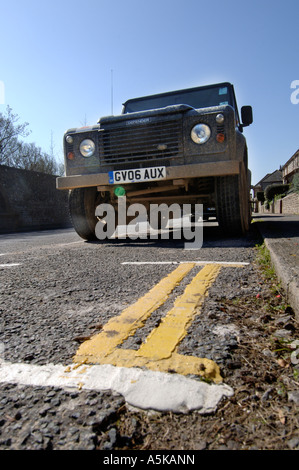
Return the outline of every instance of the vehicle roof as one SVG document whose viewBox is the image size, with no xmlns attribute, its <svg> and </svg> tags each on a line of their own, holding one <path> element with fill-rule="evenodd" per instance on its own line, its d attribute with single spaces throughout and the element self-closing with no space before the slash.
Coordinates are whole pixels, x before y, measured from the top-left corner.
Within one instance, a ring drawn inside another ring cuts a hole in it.
<svg viewBox="0 0 299 470">
<path fill-rule="evenodd" d="M 164 96 L 169 96 L 184 92 L 193 92 L 200 89 L 206 89 L 210 88 L 227 86 L 233 89 L 233 85 L 231 83 L 227 82 L 220 82 L 222 83 L 213 84 L 202 86 L 184 89 L 167 92 L 150 95 L 129 99 L 123 103 L 123 106 L 126 106 L 127 103 L 137 101 L 144 99 L 156 98 Z"/>
</svg>

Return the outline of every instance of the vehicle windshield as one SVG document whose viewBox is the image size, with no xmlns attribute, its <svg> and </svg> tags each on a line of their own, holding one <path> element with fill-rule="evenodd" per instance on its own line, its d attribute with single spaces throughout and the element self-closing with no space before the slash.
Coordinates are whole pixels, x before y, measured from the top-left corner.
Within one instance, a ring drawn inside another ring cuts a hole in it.
<svg viewBox="0 0 299 470">
<path fill-rule="evenodd" d="M 229 104 L 233 106 L 233 99 L 230 87 L 226 84 L 214 85 L 216 86 L 189 89 L 163 94 L 150 96 L 127 101 L 124 105 L 124 113 L 129 113 L 160 108 L 162 108 L 173 105 L 182 105 L 180 104 L 188 105 L 196 109 Z"/>
</svg>

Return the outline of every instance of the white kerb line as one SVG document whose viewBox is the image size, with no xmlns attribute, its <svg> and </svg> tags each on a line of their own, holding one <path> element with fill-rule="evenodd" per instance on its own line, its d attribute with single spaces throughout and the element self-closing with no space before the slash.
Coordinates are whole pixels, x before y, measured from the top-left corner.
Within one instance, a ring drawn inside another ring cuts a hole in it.
<svg viewBox="0 0 299 470">
<path fill-rule="evenodd" d="M 19 266 L 22 264 L 20 263 L 8 263 L 4 264 L 0 264 L 0 268 L 4 268 L 11 267 Z"/>
<path fill-rule="evenodd" d="M 207 264 L 219 264 L 225 266 L 248 266 L 251 264 L 246 262 L 240 261 L 197 261 L 188 260 L 186 261 L 125 261 L 121 264 L 143 265 L 144 264 L 178 264 L 191 263 L 204 265 Z"/>
<path fill-rule="evenodd" d="M 185 261 L 161 261 L 153 262 L 149 261 L 131 262 L 123 262 L 120 264 L 125 265 L 144 265 L 149 264 L 153 265 L 170 264 L 177 264 L 192 263 L 200 265 L 213 264 L 228 266 L 247 266 L 251 264 L 248 262 L 235 262 L 215 261 L 211 261 L 187 260 Z"/>
</svg>

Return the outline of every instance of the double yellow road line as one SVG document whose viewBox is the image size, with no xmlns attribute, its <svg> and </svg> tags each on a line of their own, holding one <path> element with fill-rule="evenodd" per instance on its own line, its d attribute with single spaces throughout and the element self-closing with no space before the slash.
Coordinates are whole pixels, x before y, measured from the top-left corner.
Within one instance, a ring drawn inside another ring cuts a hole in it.
<svg viewBox="0 0 299 470">
<path fill-rule="evenodd" d="M 181 264 L 136 302 L 127 308 L 118 316 L 113 318 L 105 324 L 101 332 L 83 343 L 79 348 L 74 358 L 74 362 L 92 364 L 109 364 L 121 367 L 143 367 L 153 370 L 167 372 L 175 372 L 183 375 L 194 374 L 212 380 L 217 383 L 222 381 L 219 368 L 214 361 L 204 358 L 181 355 L 176 352 L 177 346 L 184 337 L 195 316 L 199 314 L 201 307 L 210 287 L 220 272 L 221 265 L 215 264 L 205 265 L 193 278 L 186 288 L 183 294 L 176 299 L 172 308 L 161 321 L 158 327 L 152 330 L 148 337 L 138 350 L 122 349 L 118 347 L 130 336 L 134 336 L 137 329 L 141 328 L 152 313 L 165 303 L 174 289 L 194 267 L 196 263 L 191 262 Z"/>
</svg>

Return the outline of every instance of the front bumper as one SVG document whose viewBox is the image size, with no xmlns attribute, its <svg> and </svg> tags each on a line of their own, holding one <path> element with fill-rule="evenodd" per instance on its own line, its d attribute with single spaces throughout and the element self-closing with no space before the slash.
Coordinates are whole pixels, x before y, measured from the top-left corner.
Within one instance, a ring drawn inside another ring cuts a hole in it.
<svg viewBox="0 0 299 470">
<path fill-rule="evenodd" d="M 174 166 L 166 168 L 166 180 L 169 180 L 185 178 L 195 178 L 219 176 L 232 175 L 240 173 L 240 161 L 222 161 L 220 162 L 215 162 L 184 165 Z M 58 177 L 56 180 L 56 188 L 60 190 L 68 190 L 76 188 L 91 187 L 102 186 L 109 185 L 109 180 L 108 173 L 98 173 L 96 174 L 77 175 Z"/>
</svg>

